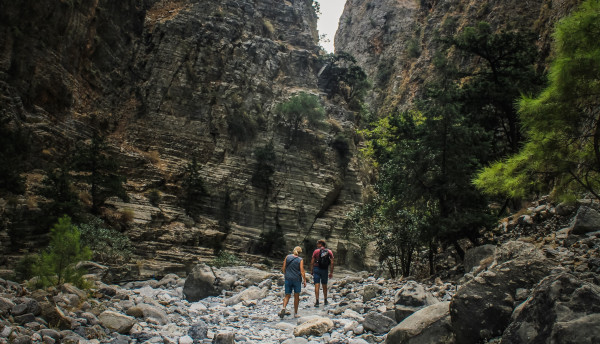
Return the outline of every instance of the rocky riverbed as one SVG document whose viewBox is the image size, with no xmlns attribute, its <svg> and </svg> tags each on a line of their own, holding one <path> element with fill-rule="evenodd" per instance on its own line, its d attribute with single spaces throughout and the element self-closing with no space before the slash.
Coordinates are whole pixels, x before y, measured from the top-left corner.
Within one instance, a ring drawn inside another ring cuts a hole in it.
<svg viewBox="0 0 600 344">
<path fill-rule="evenodd" d="M 438 277 L 429 282 L 406 279 L 386 279 L 367 272 L 338 271 L 330 281 L 330 303 L 326 306 L 314 307 L 314 287 L 310 284 L 302 291 L 298 319 L 288 313 L 283 319 L 279 318 L 283 294 L 283 276 L 279 271 L 247 266 L 217 268 L 199 264 L 184 278 L 170 273 L 160 279 L 109 285 L 101 282 L 103 267 L 93 263 L 84 265 L 97 273 L 88 275 L 95 285 L 84 291 L 67 284 L 45 290 L 32 290 L 12 281 L 0 280 L 0 343 L 287 343 L 411 343 L 565 343 L 592 344 L 600 342 L 600 213 L 594 203 L 568 207 L 539 204 L 522 214 L 508 218 L 498 226 L 495 235 L 496 244 L 483 245 L 468 250 L 462 265 L 467 273 L 443 280 Z"/>
<path fill-rule="evenodd" d="M 232 290 L 194 302 L 187 301 L 184 296 L 185 279 L 170 274 L 162 279 L 128 283 L 121 286 L 99 283 L 88 293 L 69 285 L 55 290 L 30 292 L 19 285 L 9 281 L 0 281 L 2 292 L 0 307 L 3 320 L 0 326 L 0 342 L 25 343 L 33 342 L 56 343 L 231 343 L 235 342 L 260 343 L 375 343 L 384 341 L 389 330 L 398 323 L 397 319 L 423 306 L 452 298 L 456 288 L 450 283 L 423 285 L 413 281 L 401 281 L 378 279 L 365 273 L 337 273 L 330 282 L 330 303 L 326 306 L 314 307 L 314 288 L 310 284 L 302 290 L 298 318 L 291 316 L 292 304 L 288 304 L 288 313 L 282 320 L 278 315 L 282 305 L 283 283 L 282 275 L 275 272 L 258 284 L 254 284 L 255 275 L 262 276 L 264 271 L 242 266 L 235 275 L 236 285 Z M 398 301 L 407 304 L 404 313 L 395 307 Z"/>
</svg>

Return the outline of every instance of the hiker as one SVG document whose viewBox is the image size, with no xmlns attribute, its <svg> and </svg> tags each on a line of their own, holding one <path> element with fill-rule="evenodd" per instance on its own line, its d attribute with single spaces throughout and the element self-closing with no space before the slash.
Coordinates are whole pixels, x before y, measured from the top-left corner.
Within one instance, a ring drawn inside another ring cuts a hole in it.
<svg viewBox="0 0 600 344">
<path fill-rule="evenodd" d="M 285 294 L 283 302 L 283 307 L 279 314 L 280 319 L 284 317 L 286 312 L 286 307 L 291 296 L 292 290 L 294 291 L 294 317 L 298 318 L 298 311 L 299 299 L 301 288 L 301 281 L 304 287 L 306 287 L 306 280 L 303 259 L 299 255 L 302 251 L 301 247 L 298 246 L 293 249 L 293 254 L 287 255 L 284 260 L 282 269 L 285 279 Z"/>
<path fill-rule="evenodd" d="M 313 274 L 315 289 L 315 295 L 316 301 L 314 306 L 319 307 L 319 286 L 322 285 L 324 300 L 324 305 L 328 305 L 327 294 L 327 288 L 328 278 L 332 278 L 334 267 L 334 259 L 333 252 L 329 249 L 327 249 L 325 240 L 322 239 L 317 241 L 317 249 L 313 252 L 311 260 L 311 273 Z M 328 273 L 329 268 L 330 268 L 330 272 Z"/>
</svg>

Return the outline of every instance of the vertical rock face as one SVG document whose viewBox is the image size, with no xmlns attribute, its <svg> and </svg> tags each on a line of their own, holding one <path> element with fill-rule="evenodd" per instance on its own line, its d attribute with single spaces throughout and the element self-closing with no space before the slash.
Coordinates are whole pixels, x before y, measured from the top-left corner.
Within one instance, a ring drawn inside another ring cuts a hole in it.
<svg viewBox="0 0 600 344">
<path fill-rule="evenodd" d="M 108 139 L 128 179 L 129 202 L 109 201 L 113 212 L 126 210 L 134 215 L 126 234 L 136 242 L 136 253 L 156 261 L 137 265 L 141 274 L 152 275 L 167 261 L 175 271 L 191 267 L 199 257 L 212 255 L 213 249 L 223 247 L 243 255 L 288 249 L 297 245 L 312 247 L 315 239 L 325 237 L 336 254 L 336 263 L 353 262 L 353 246 L 343 239 L 344 216 L 362 198 L 356 158 L 348 158 L 331 144 L 339 131 L 347 134 L 350 154 L 355 152 L 352 113 L 332 103 L 324 102 L 330 124 L 317 128 L 303 126 L 296 144 L 286 145 L 288 132 L 273 107 L 298 91 L 319 94 L 316 76 L 319 70 L 316 19 L 311 0 L 242 0 L 120 1 L 116 3 L 101 0 L 91 2 L 65 1 L 1 2 L 0 85 L 5 90 L 2 105 L 5 113 L 33 134 L 35 144 L 32 168 L 44 168 L 59 159 L 68 146 L 90 137 L 91 125 L 98 123 L 110 133 Z M 187 215 L 182 206 L 184 170 L 193 159 L 197 160 L 207 193 L 196 201 L 198 209 Z M 275 154 L 274 169 L 269 190 L 253 185 L 252 178 L 257 166 L 255 149 L 273 143 Z M 261 233 L 283 239 L 286 247 L 261 248 Z M 153 205 L 145 194 L 154 188 L 160 192 L 160 200 Z M 32 11 L 25 16 L 30 22 L 16 20 L 25 11 Z"/>
<path fill-rule="evenodd" d="M 404 109 L 420 94 L 423 85 L 433 76 L 433 59 L 440 45 L 438 37 L 455 34 L 456 30 L 483 21 L 490 23 L 491 27 L 499 31 L 503 30 L 532 29 L 540 38 L 538 43 L 541 51 L 540 64 L 548 56 L 551 40 L 550 35 L 553 25 L 581 1 L 577 0 L 554 1 L 540 0 L 529 1 L 525 6 L 522 1 L 491 1 L 453 0 L 449 1 L 427 0 L 416 1 L 408 0 L 348 0 L 340 20 L 340 25 L 335 37 L 335 46 L 337 51 L 344 51 L 352 54 L 373 81 L 374 89 L 370 103 L 381 112 L 385 113 L 392 109 Z M 461 64 L 468 65 L 470 61 L 460 60 Z"/>
</svg>

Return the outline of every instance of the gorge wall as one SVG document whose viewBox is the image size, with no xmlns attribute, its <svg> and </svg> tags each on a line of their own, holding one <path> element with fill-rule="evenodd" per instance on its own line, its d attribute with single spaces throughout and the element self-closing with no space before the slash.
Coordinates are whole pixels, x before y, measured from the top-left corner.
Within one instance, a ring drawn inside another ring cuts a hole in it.
<svg viewBox="0 0 600 344">
<path fill-rule="evenodd" d="M 101 216 L 119 227 L 135 244 L 136 263 L 127 267 L 136 277 L 187 271 L 200 259 L 208 259 L 221 247 L 251 261 L 259 261 L 264 238 L 283 239 L 286 247 L 266 247 L 267 253 L 300 245 L 310 250 L 317 238 L 326 238 L 336 253 L 336 262 L 356 268 L 365 262 L 357 245 L 351 243 L 344 228 L 346 214 L 362 201 L 368 177 L 358 158 L 355 114 L 344 105 L 323 96 L 318 80 L 322 52 L 318 45 L 317 19 L 311 0 L 171 0 L 19 1 L 0 0 L 0 116 L 12 127 L 27 133 L 31 148 L 23 162 L 28 190 L 22 195 L 0 193 L 0 265 L 13 263 L 18 255 L 37 250 L 47 243 L 47 229 L 39 224 L 40 206 L 49 201 L 38 192 L 43 177 L 98 128 L 105 132 L 113 155 L 120 164 L 120 173 L 126 176 L 129 201 L 110 199 Z M 496 29 L 532 28 L 539 36 L 540 67 L 549 53 L 551 26 L 578 4 L 578 0 L 492 1 L 456 0 L 348 0 L 336 36 L 336 50 L 352 53 L 374 84 L 367 100 L 375 114 L 409 106 L 433 72 L 432 60 L 439 47 L 437 37 L 454 33 L 464 27 L 485 19 Z M 287 144 L 288 132 L 274 106 L 300 91 L 320 95 L 327 113 L 326 125 L 319 128 L 303 126 L 296 144 Z M 185 169 L 192 160 L 197 160 L 207 193 L 198 198 L 196 211 L 186 213 L 183 206 Z M 275 154 L 274 171 L 267 189 L 252 184 L 257 165 L 256 150 L 272 142 Z M 79 191 L 83 203 L 90 198 L 84 184 Z M 148 194 L 156 189 L 161 199 L 153 203 Z"/>
<path fill-rule="evenodd" d="M 0 2 L 0 75 L 2 116 L 31 136 L 32 145 L 27 162 L 27 191 L 24 196 L 2 195 L 2 253 L 5 257 L 42 246 L 45 237 L 35 218 L 45 200 L 36 191 L 45 173 L 71 149 L 92 137 L 92 129 L 99 127 L 109 134 L 107 139 L 127 179 L 128 202 L 113 198 L 103 212 L 104 219 L 117 219 L 127 212 L 132 219 L 121 229 L 133 240 L 138 261 L 129 267 L 142 277 L 172 271 L 183 272 L 222 247 L 250 261 L 258 261 L 262 236 L 284 238 L 286 247 L 267 248 L 285 251 L 297 245 L 312 248 L 317 238 L 327 238 L 341 265 L 360 262 L 356 246 L 349 244 L 343 229 L 345 214 L 361 201 L 362 192 L 354 144 L 353 113 L 324 99 L 328 124 L 319 129 L 303 128 L 296 143 L 286 145 L 287 133 L 273 107 L 299 91 L 318 94 L 317 75 L 320 68 L 316 16 L 310 0 L 144 1 L 99 1 L 50 1 Z M 181 204 L 185 168 L 196 159 L 207 192 L 197 200 L 198 208 L 187 215 Z M 254 151 L 272 141 L 276 158 L 270 188 L 255 187 L 251 181 L 257 162 Z M 334 148 L 334 136 L 347 135 L 347 149 Z M 159 190 L 161 200 L 153 206 L 148 196 L 149 190 Z"/>
<path fill-rule="evenodd" d="M 424 84 L 433 79 L 435 75 L 433 60 L 436 54 L 442 51 L 439 37 L 447 37 L 455 34 L 467 26 L 474 26 L 481 21 L 489 22 L 494 31 L 531 30 L 539 37 L 537 42 L 540 53 L 538 67 L 544 69 L 550 51 L 552 28 L 556 22 L 567 14 L 582 1 L 574 0 L 535 0 L 524 3 L 520 1 L 424 0 L 347 0 L 335 39 L 336 51 L 346 51 L 354 56 L 373 82 L 373 90 L 370 101 L 372 109 L 378 113 L 385 114 L 395 109 L 406 109 L 421 93 Z M 472 62 L 461 57 L 457 62 L 464 67 Z M 447 57 L 457 59 L 450 50 Z"/>
</svg>

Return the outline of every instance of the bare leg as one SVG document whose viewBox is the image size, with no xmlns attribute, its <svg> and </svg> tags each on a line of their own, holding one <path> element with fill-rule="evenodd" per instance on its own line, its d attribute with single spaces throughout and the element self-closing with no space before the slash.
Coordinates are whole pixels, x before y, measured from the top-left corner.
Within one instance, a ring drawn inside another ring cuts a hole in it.
<svg viewBox="0 0 600 344">
<path fill-rule="evenodd" d="M 322 286 L 323 286 L 324 302 L 327 302 L 327 293 L 328 289 L 327 284 L 323 283 Z"/>
<path fill-rule="evenodd" d="M 298 314 L 299 298 L 300 294 L 298 293 L 294 293 L 294 314 L 296 315 Z"/>
<path fill-rule="evenodd" d="M 319 289 L 320 285 L 321 284 L 317 283 L 315 285 L 315 294 L 316 304 L 320 303 L 319 302 L 319 294 L 320 290 Z"/>
<path fill-rule="evenodd" d="M 288 303 L 291 296 L 291 294 L 286 294 L 283 301 L 283 309 L 286 309 Z"/>
</svg>

